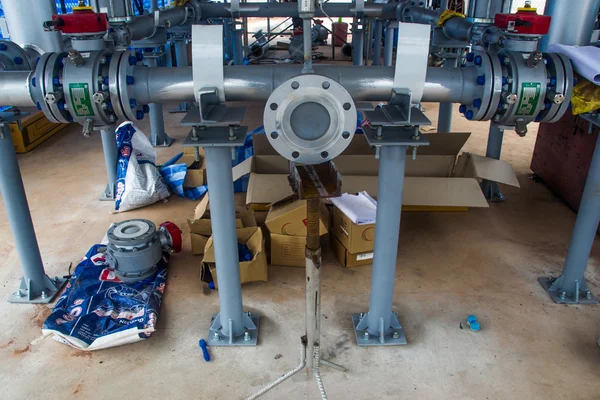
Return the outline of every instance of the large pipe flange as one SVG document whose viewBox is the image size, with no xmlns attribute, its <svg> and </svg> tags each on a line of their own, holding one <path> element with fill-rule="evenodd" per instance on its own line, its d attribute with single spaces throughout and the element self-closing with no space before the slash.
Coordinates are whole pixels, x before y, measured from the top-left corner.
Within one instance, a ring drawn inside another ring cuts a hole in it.
<svg viewBox="0 0 600 400">
<path fill-rule="evenodd" d="M 473 66 L 477 68 L 476 84 L 477 86 L 477 95 L 471 104 L 462 104 L 459 109 L 465 116 L 468 120 L 488 120 L 492 118 L 497 110 L 502 91 L 502 66 L 497 56 L 493 54 L 483 51 L 475 51 L 468 54 L 466 60 L 466 66 Z"/>
<path fill-rule="evenodd" d="M 65 123 L 72 122 L 73 118 L 67 109 L 64 96 L 63 77 L 64 61 L 67 55 L 66 53 L 46 53 L 50 55 L 45 59 L 43 77 L 44 77 L 42 91 L 42 96 L 43 100 L 41 104 L 46 115 L 49 120 L 56 123 Z M 46 110 L 50 111 L 48 114 Z"/>
<path fill-rule="evenodd" d="M 144 118 L 144 114 L 148 112 L 148 105 L 139 104 L 135 98 L 134 91 L 135 80 L 134 75 L 134 68 L 137 66 L 142 66 L 143 54 L 139 52 L 129 50 L 115 52 L 110 63 L 109 74 L 109 91 L 112 105 L 117 118 L 121 120 L 140 120 Z"/>
<path fill-rule="evenodd" d="M 86 53 L 80 53 L 76 51 L 71 51 L 64 63 L 62 84 L 67 108 L 74 120 L 84 126 L 84 134 L 89 134 L 92 129 L 98 130 L 114 124 L 117 119 L 111 108 L 107 84 L 108 80 L 109 65 L 112 53 L 108 51 L 94 51 Z"/>
<path fill-rule="evenodd" d="M 572 65 L 568 57 L 557 53 L 546 53 L 544 55 L 548 76 L 546 98 L 544 102 L 544 108 L 537 117 L 535 121 L 550 123 L 556 122 L 564 115 L 570 104 L 569 100 L 572 96 L 574 77 Z"/>
<path fill-rule="evenodd" d="M 15 43 L 8 40 L 0 40 L 0 70 L 6 71 L 29 70 L 33 70 L 34 66 L 25 50 Z"/>
<path fill-rule="evenodd" d="M 355 132 L 357 120 L 357 114 L 353 99 L 343 86 L 329 78 L 318 75 L 302 75 L 291 79 L 283 83 L 272 93 L 267 102 L 264 113 L 264 126 L 268 139 L 277 152 L 289 160 L 304 164 L 318 164 L 331 160 L 343 152 L 350 143 Z"/>
</svg>

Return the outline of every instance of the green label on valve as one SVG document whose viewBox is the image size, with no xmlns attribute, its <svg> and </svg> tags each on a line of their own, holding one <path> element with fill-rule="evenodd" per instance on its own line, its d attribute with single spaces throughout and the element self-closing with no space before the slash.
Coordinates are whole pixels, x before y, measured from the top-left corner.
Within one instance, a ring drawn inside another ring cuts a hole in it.
<svg viewBox="0 0 600 400">
<path fill-rule="evenodd" d="M 521 94 L 518 106 L 515 115 L 530 116 L 534 114 L 537 107 L 540 96 L 541 88 L 541 83 L 525 82 L 521 86 Z"/>
<path fill-rule="evenodd" d="M 83 117 L 94 116 L 94 111 L 92 107 L 90 93 L 89 88 L 89 84 L 85 83 L 70 83 L 69 86 L 69 91 L 71 99 L 71 106 L 76 116 Z"/>
</svg>

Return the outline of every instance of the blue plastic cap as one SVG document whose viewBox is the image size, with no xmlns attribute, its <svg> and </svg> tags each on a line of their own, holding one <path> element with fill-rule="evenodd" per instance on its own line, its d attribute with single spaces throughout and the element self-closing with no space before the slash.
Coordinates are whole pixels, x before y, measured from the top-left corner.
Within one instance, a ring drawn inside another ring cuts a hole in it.
<svg viewBox="0 0 600 400">
<path fill-rule="evenodd" d="M 215 286 L 214 282 L 210 282 L 208 285 L 208 286 L 211 290 L 215 290 Z"/>
<path fill-rule="evenodd" d="M 133 76 L 128 76 L 127 75 L 126 80 L 127 85 L 134 85 L 135 81 Z"/>
<path fill-rule="evenodd" d="M 472 120 L 474 115 L 473 111 L 472 110 L 468 110 L 466 113 L 466 117 L 468 120 Z"/>
<path fill-rule="evenodd" d="M 36 87 L 36 79 L 34 76 L 31 81 L 33 87 Z"/>
<path fill-rule="evenodd" d="M 113 111 L 114 109 L 114 108 L 111 101 L 108 101 L 107 104 L 109 110 Z"/>
<path fill-rule="evenodd" d="M 109 85 L 109 77 L 107 76 L 103 78 L 103 84 L 105 85 Z"/>
<path fill-rule="evenodd" d="M 467 322 L 470 324 L 475 322 L 477 321 L 477 317 L 474 315 L 469 315 L 467 318 Z"/>
<path fill-rule="evenodd" d="M 463 114 L 465 113 L 467 109 L 466 105 L 462 104 L 459 107 L 459 112 Z"/>
<path fill-rule="evenodd" d="M 480 66 L 482 63 L 482 57 L 478 55 L 476 56 L 475 56 L 473 61 L 476 66 Z"/>
<path fill-rule="evenodd" d="M 67 119 L 69 122 L 73 122 L 73 117 L 69 114 L 67 117 Z"/>
<path fill-rule="evenodd" d="M 485 75 L 481 75 L 477 77 L 476 81 L 478 85 L 484 85 L 485 83 Z"/>
<path fill-rule="evenodd" d="M 506 85 L 508 82 L 507 78 L 506 77 L 502 77 L 502 85 Z"/>
<path fill-rule="evenodd" d="M 466 56 L 466 60 L 469 62 L 473 62 L 475 56 L 474 53 L 468 53 Z"/>
<path fill-rule="evenodd" d="M 550 80 L 550 84 L 553 86 L 556 85 L 556 78 L 551 78 Z"/>
<path fill-rule="evenodd" d="M 143 111 L 145 114 L 149 113 L 150 110 L 149 105 L 143 105 Z"/>
<path fill-rule="evenodd" d="M 481 327 L 479 322 L 476 321 L 472 323 L 471 322 L 470 327 L 471 331 L 478 332 L 476 331 L 480 331 Z"/>
<path fill-rule="evenodd" d="M 544 106 L 545 104 L 545 109 L 550 109 L 552 106 L 551 102 L 547 101 L 545 101 Z"/>
<path fill-rule="evenodd" d="M 139 52 L 136 52 L 136 60 L 141 62 L 142 61 L 144 60 L 144 57 L 143 53 Z"/>
<path fill-rule="evenodd" d="M 138 60 L 137 61 L 137 57 L 133 55 L 130 55 L 128 59 L 130 67 L 131 66 L 136 65 Z"/>
<path fill-rule="evenodd" d="M 41 106 L 39 102 L 36 102 L 36 108 L 39 110 L 41 110 Z"/>
<path fill-rule="evenodd" d="M 250 63 L 248 59 L 246 58 L 244 58 L 243 61 L 243 65 L 249 65 Z"/>
<path fill-rule="evenodd" d="M 139 110 L 137 110 L 136 115 L 137 120 L 142 120 L 144 118 L 144 114 L 143 111 Z"/>
<path fill-rule="evenodd" d="M 60 68 L 64 68 L 64 63 L 62 58 L 58 60 L 58 64 Z M 39 62 L 39 57 L 38 60 Z"/>
<path fill-rule="evenodd" d="M 6 51 L 8 47 L 7 46 L 5 43 L 0 43 L 0 51 Z"/>
<path fill-rule="evenodd" d="M 65 109 L 65 104 L 63 100 L 60 100 L 57 104 L 57 106 L 61 111 Z"/>
<path fill-rule="evenodd" d="M 60 81 L 59 77 L 54 77 L 53 80 L 53 84 L 56 85 L 60 85 Z"/>
<path fill-rule="evenodd" d="M 473 102 L 473 107 L 478 108 L 480 108 L 482 103 L 481 99 L 475 99 Z"/>
<path fill-rule="evenodd" d="M 23 64 L 24 61 L 23 60 L 21 57 L 16 57 L 12 60 L 16 63 L 15 64 L 19 65 Z"/>
<path fill-rule="evenodd" d="M 136 99 L 130 99 L 130 106 L 132 109 L 137 107 L 137 104 Z"/>
</svg>

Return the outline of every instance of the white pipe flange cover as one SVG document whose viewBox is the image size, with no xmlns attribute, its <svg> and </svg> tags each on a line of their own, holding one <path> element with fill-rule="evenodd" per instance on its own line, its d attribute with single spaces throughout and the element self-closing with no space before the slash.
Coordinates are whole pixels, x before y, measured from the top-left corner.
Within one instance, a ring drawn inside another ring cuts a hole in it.
<svg viewBox="0 0 600 400">
<path fill-rule="evenodd" d="M 318 164 L 331 160 L 343 152 L 350 143 L 356 130 L 357 118 L 357 112 L 352 98 L 342 85 L 331 79 L 320 75 L 307 74 L 295 77 L 285 82 L 273 91 L 267 102 L 264 113 L 264 122 L 265 132 L 271 144 L 279 154 L 291 161 L 303 164 Z"/>
</svg>

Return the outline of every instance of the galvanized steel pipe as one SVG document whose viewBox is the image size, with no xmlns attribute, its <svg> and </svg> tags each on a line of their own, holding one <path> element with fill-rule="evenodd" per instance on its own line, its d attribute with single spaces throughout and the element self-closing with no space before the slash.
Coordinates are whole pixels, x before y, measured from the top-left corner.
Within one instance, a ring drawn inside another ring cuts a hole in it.
<svg viewBox="0 0 600 400">
<path fill-rule="evenodd" d="M 552 44 L 560 44 L 584 46 L 589 44 L 592 32 L 598 13 L 600 6 L 600 0 L 581 0 L 574 3 L 569 1 L 561 0 L 547 0 L 544 14 L 552 17 L 549 33 L 543 37 L 541 46 L 542 51 L 546 51 L 547 47 Z"/>
</svg>

